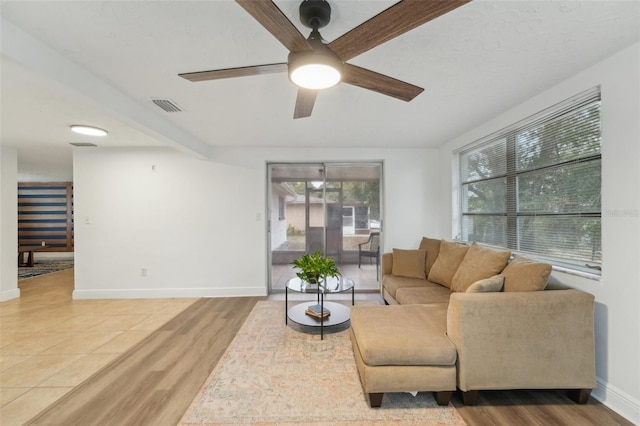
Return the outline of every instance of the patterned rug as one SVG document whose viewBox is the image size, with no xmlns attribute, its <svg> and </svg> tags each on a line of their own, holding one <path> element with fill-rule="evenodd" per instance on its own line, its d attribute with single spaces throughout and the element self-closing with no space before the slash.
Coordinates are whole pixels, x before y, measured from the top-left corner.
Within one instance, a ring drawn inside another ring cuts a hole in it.
<svg viewBox="0 0 640 426">
<path fill-rule="evenodd" d="M 464 425 L 465 423 L 452 406 L 438 407 L 431 392 L 420 392 L 415 397 L 408 393 L 385 393 L 381 408 L 370 409 L 359 380 L 348 329 L 326 335 L 322 341 L 319 334 L 304 333 L 284 324 L 284 302 L 262 301 L 257 304 L 181 420 L 180 425 L 266 424 L 365 425 L 393 423 L 407 425 Z"/>
<path fill-rule="evenodd" d="M 29 278 L 63 270 L 72 268 L 74 267 L 74 263 L 73 259 L 47 259 L 43 260 L 39 260 L 35 262 L 33 267 L 18 267 L 18 280 Z"/>
</svg>

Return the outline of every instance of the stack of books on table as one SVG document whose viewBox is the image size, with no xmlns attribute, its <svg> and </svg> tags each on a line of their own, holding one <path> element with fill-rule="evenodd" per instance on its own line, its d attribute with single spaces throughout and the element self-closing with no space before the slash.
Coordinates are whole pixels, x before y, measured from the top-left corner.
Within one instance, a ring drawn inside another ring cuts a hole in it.
<svg viewBox="0 0 640 426">
<path fill-rule="evenodd" d="M 305 312 L 306 314 L 316 318 L 324 318 L 328 317 L 331 313 L 329 309 L 321 307 L 320 303 L 313 305 L 309 305 Z"/>
</svg>

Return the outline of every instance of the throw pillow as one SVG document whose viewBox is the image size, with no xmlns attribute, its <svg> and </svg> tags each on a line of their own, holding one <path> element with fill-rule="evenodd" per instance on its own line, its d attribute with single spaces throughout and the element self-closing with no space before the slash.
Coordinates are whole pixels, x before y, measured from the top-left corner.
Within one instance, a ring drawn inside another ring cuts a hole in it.
<svg viewBox="0 0 640 426">
<path fill-rule="evenodd" d="M 450 288 L 453 277 L 466 254 L 469 248 L 468 246 L 462 244 L 441 240 L 440 249 L 438 256 L 431 269 L 428 276 L 428 280 L 445 286 Z"/>
<path fill-rule="evenodd" d="M 502 290 L 504 283 L 504 277 L 501 275 L 495 275 L 495 276 L 477 281 L 471 285 L 466 289 L 466 293 L 474 293 L 495 292 L 499 292 Z"/>
<path fill-rule="evenodd" d="M 426 275 L 428 276 L 429 273 L 438 256 L 441 244 L 441 240 L 437 239 L 432 239 L 427 237 L 423 237 L 419 245 L 419 249 L 423 249 L 427 251 L 426 258 Z"/>
<path fill-rule="evenodd" d="M 500 273 L 506 266 L 510 256 L 511 252 L 507 250 L 496 250 L 489 248 L 483 247 L 474 242 L 470 247 L 452 279 L 451 290 L 457 292 L 465 292 L 470 285 L 479 280 L 491 277 Z"/>
<path fill-rule="evenodd" d="M 533 291 L 544 290 L 547 284 L 552 268 L 550 264 L 536 262 L 524 256 L 519 256 L 512 260 L 501 273 L 504 277 L 504 292 L 523 291 Z"/>
<path fill-rule="evenodd" d="M 403 277 L 413 278 L 426 279 L 425 272 L 426 250 L 403 250 L 394 248 L 393 251 L 392 275 Z"/>
</svg>

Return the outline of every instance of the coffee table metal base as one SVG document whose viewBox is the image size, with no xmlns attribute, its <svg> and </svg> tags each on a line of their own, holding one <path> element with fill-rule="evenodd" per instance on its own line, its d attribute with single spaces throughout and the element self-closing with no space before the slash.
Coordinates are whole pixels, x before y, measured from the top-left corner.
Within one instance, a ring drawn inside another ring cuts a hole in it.
<svg viewBox="0 0 640 426">
<path fill-rule="evenodd" d="M 331 326 L 340 325 L 350 320 L 350 308 L 339 303 L 331 302 L 324 302 L 324 308 L 329 309 L 331 314 L 322 321 L 318 318 L 306 314 L 305 311 L 310 306 L 318 303 L 315 301 L 311 302 L 305 302 L 297 304 L 288 309 L 287 315 L 289 319 L 298 324 L 312 327 Z"/>
<path fill-rule="evenodd" d="M 335 278 L 325 287 L 326 291 L 318 291 L 318 288 L 312 289 L 307 288 L 305 282 L 296 277 L 288 280 L 285 286 L 285 325 L 290 319 L 300 325 L 314 327 L 320 327 L 320 333 L 321 339 L 323 339 L 325 326 L 329 327 L 343 324 L 349 321 L 351 308 L 339 303 L 329 302 L 325 301 L 325 294 L 335 294 L 351 290 L 351 301 L 353 306 L 355 301 L 354 283 L 351 279 L 343 277 Z M 314 294 L 316 297 L 316 302 L 306 302 L 298 303 L 289 309 L 288 290 L 304 293 Z M 316 304 L 320 305 L 330 311 L 331 315 L 322 319 L 313 317 L 304 313 L 309 306 Z"/>
</svg>

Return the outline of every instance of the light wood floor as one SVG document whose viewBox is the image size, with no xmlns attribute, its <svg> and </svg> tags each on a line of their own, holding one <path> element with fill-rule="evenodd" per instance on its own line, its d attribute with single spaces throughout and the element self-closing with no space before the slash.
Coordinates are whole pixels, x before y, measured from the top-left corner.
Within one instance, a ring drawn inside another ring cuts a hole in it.
<svg viewBox="0 0 640 426">
<path fill-rule="evenodd" d="M 588 426 L 592 425 L 607 426 L 633 426 L 633 424 L 591 397 L 586 405 L 580 405 L 575 403 L 567 397 L 565 392 L 549 390 L 545 391 L 536 390 L 534 391 L 484 391 L 480 392 L 475 406 L 465 407 L 459 395 L 454 394 L 452 402 L 465 421 L 471 426 L 535 425 L 546 426 Z"/>
<path fill-rule="evenodd" d="M 148 333 L 137 343 L 94 370 L 82 384 L 67 382 L 62 386 L 50 386 L 51 379 L 60 373 L 52 372 L 61 366 L 42 374 L 38 380 L 31 379 L 27 368 L 22 368 L 24 384 L 20 382 L 20 375 L 16 373 L 5 376 L 5 372 L 36 355 L 28 356 L 21 361 L 11 358 L 5 360 L 5 352 L 15 352 L 17 341 L 5 343 L 4 319 L 28 321 L 33 318 L 35 331 L 22 330 L 26 339 L 20 340 L 22 347 L 38 347 L 40 339 L 34 337 L 45 317 L 61 328 L 56 332 L 43 332 L 39 335 L 60 334 L 62 338 L 71 326 L 66 320 L 56 320 L 55 315 L 45 316 L 33 301 L 19 309 L 13 306 L 19 302 L 1 304 L 3 324 L 2 331 L 2 377 L 12 377 L 13 385 L 24 392 L 18 396 L 2 381 L 3 404 L 0 422 L 3 426 L 15 424 L 96 425 L 175 425 L 182 415 L 259 298 L 226 298 L 183 301 L 187 306 L 182 313 L 176 306 L 169 315 L 173 318 L 161 326 L 156 318 L 157 331 Z M 452 402 L 466 422 L 473 425 L 633 425 L 592 398 L 587 405 L 576 405 L 561 392 L 551 391 L 516 391 L 492 392 L 486 391 L 479 394 L 476 407 L 465 407 L 458 396 L 454 395 Z M 67 310 L 91 304 L 98 306 L 106 302 L 120 302 L 111 306 L 125 316 L 136 315 L 125 308 L 128 301 L 58 301 L 49 310 L 65 312 L 64 303 L 68 305 Z M 26 401 L 37 398 L 29 393 L 39 389 L 42 384 L 42 389 L 58 389 L 58 394 L 43 398 L 37 411 L 16 416 L 17 409 L 30 406 L 25 402 L 17 403 L 22 397 Z M 77 354 L 66 353 L 67 367 L 78 361 Z M 132 301 L 145 309 L 151 311 L 152 302 Z M 72 275 L 65 275 L 66 278 L 54 277 L 56 282 L 72 281 Z M 42 284 L 44 295 L 54 286 Z M 21 293 L 27 297 L 30 291 L 25 288 Z M 50 377 L 36 384 L 46 373 Z M 83 317 L 91 316 L 82 307 Z M 74 321 L 80 329 L 81 318 Z M 150 318 L 137 324 L 155 321 Z M 158 303 L 170 303 L 162 298 Z M 60 371 L 75 369 L 63 367 Z M 159 314 L 147 313 L 149 317 Z"/>
</svg>

